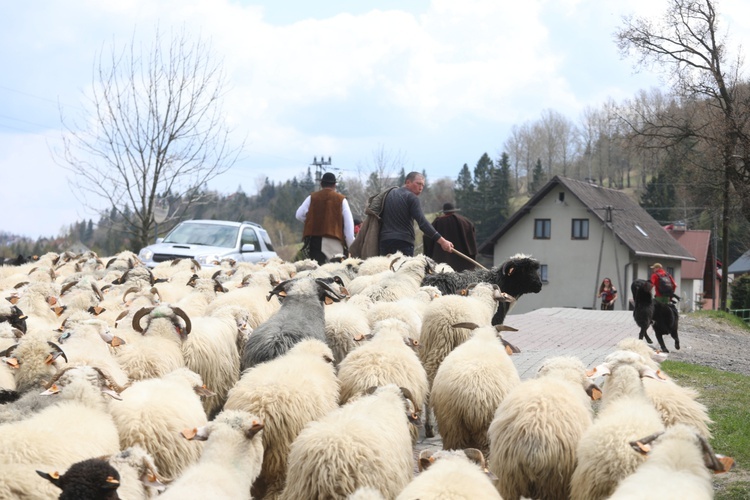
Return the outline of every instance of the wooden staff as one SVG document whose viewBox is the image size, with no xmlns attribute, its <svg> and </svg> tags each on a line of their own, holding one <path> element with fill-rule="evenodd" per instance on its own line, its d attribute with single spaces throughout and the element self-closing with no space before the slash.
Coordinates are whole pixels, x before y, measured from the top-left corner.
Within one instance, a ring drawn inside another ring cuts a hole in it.
<svg viewBox="0 0 750 500">
<path fill-rule="evenodd" d="M 487 268 L 478 262 L 474 260 L 466 255 L 455 249 L 455 246 L 452 251 L 454 253 L 466 260 L 481 268 L 485 270 L 487 270 Z"/>
</svg>

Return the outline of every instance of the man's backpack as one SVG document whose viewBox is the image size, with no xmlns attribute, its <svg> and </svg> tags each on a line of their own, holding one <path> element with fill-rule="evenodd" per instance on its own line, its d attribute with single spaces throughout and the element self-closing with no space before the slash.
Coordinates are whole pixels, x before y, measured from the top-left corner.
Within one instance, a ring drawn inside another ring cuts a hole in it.
<svg viewBox="0 0 750 500">
<path fill-rule="evenodd" d="M 657 283 L 657 288 L 661 296 L 668 297 L 672 295 L 674 291 L 672 278 L 668 274 L 659 275 Z"/>
</svg>

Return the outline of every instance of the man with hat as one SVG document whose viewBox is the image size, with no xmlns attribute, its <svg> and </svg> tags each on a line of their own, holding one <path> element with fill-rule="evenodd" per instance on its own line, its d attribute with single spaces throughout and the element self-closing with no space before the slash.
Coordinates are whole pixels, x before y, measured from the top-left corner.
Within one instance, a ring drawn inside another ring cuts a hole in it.
<svg viewBox="0 0 750 500">
<path fill-rule="evenodd" d="M 321 265 L 337 255 L 344 255 L 346 250 L 352 243 L 354 239 L 354 228 L 353 219 L 349 205 L 344 196 L 336 192 L 336 178 L 333 173 L 327 172 L 322 177 L 320 181 L 321 189 L 313 193 L 306 198 L 296 212 L 296 218 L 304 223 L 303 239 L 310 256 Z"/>
<path fill-rule="evenodd" d="M 652 270 L 652 274 L 650 278 L 655 294 L 655 300 L 656 300 L 662 303 L 669 304 L 676 288 L 676 283 L 670 274 L 665 271 L 660 263 L 655 263 L 649 268 Z M 660 287 L 660 281 L 662 284 Z"/>
<path fill-rule="evenodd" d="M 435 219 L 432 224 L 435 229 L 446 238 L 453 242 L 455 249 L 474 260 L 477 254 L 475 228 L 474 224 L 468 219 L 456 213 L 460 210 L 450 203 L 445 203 L 442 210 L 442 214 Z M 474 264 L 456 254 L 446 252 L 430 238 L 424 237 L 424 253 L 436 261 L 448 264 L 456 271 L 475 269 Z"/>
</svg>

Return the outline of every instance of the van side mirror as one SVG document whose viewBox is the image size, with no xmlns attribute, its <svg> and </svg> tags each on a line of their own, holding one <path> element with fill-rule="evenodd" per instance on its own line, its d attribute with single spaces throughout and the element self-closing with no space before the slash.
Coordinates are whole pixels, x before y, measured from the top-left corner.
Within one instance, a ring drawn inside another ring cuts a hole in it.
<svg viewBox="0 0 750 500">
<path fill-rule="evenodd" d="M 241 250 L 242 253 L 249 252 L 255 252 L 255 245 L 251 243 L 247 243 L 242 245 Z"/>
</svg>

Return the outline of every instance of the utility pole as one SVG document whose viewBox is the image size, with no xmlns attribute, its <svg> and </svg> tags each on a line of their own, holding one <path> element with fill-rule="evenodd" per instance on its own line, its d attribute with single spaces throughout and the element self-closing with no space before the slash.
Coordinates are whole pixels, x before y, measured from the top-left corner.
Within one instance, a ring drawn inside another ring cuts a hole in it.
<svg viewBox="0 0 750 500">
<path fill-rule="evenodd" d="M 331 166 L 331 159 L 330 155 L 327 160 L 327 162 L 322 155 L 319 161 L 315 156 L 311 166 L 315 166 L 315 178 L 316 184 L 320 184 L 319 183 L 322 177 L 323 171 L 322 166 Z"/>
</svg>

